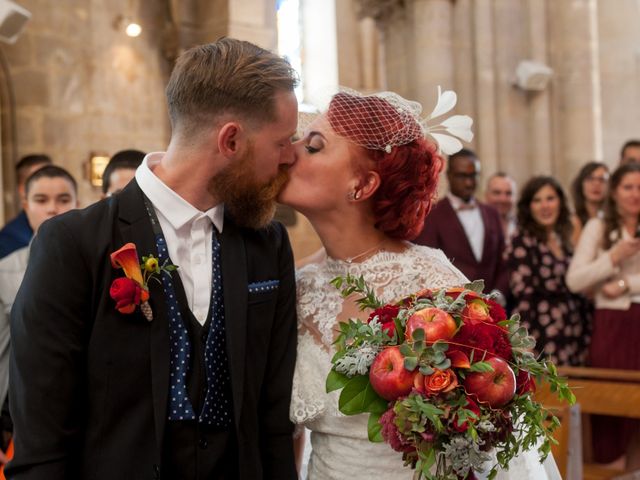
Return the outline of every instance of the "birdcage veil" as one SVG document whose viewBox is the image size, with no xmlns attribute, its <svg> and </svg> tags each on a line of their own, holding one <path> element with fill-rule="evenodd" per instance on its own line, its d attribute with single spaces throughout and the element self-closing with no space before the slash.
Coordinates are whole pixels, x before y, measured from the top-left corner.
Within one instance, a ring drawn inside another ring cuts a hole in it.
<svg viewBox="0 0 640 480">
<path fill-rule="evenodd" d="M 468 115 L 454 115 L 437 124 L 432 120 L 451 111 L 458 100 L 454 91 L 443 91 L 438 86 L 438 99 L 435 107 L 429 116 L 422 118 L 422 106 L 419 102 L 408 100 L 393 92 L 385 91 L 366 95 L 351 89 L 342 88 L 329 99 L 328 106 L 320 107 L 317 111 L 326 111 L 327 118 L 333 130 L 339 135 L 364 148 L 391 152 L 393 148 L 410 143 L 418 138 L 431 137 L 438 145 L 440 150 L 447 155 L 457 152 L 463 147 L 460 139 L 469 142 L 474 137 L 471 128 L 473 121 Z M 304 128 L 315 116 L 306 112 L 300 126 Z"/>
</svg>

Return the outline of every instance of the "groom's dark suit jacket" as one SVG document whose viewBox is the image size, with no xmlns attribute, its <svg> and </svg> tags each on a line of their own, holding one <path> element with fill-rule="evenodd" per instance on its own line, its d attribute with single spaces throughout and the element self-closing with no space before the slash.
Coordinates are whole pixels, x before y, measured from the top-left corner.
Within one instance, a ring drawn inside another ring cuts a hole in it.
<svg viewBox="0 0 640 480">
<path fill-rule="evenodd" d="M 169 382 L 169 334 L 163 286 L 150 281 L 150 303 L 155 318 L 148 323 L 138 309 L 130 315 L 118 313 L 108 291 L 113 280 L 124 275 L 110 265 L 110 254 L 129 241 L 134 243 L 140 256 L 158 252 L 139 186 L 134 180 L 121 194 L 86 208 L 57 217 L 43 224 L 33 244 L 28 269 L 15 302 L 11 320 L 12 352 L 10 371 L 10 404 L 15 426 L 15 457 L 8 469 L 9 478 L 51 480 L 61 479 L 112 480 L 167 478 L 162 473 L 163 437 L 166 431 Z M 276 222 L 262 230 L 241 229 L 227 216 L 221 237 L 227 347 L 232 380 L 234 424 L 239 479 L 295 479 L 289 406 L 296 345 L 295 287 L 292 255 L 285 229 Z M 279 289 L 270 292 L 248 293 L 249 283 L 279 279 Z"/>
</svg>

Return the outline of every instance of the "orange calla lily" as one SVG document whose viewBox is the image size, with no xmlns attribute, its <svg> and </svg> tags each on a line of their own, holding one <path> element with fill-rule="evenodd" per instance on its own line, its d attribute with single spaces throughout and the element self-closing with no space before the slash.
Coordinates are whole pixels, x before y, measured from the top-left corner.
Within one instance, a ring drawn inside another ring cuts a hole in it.
<svg viewBox="0 0 640 480">
<path fill-rule="evenodd" d="M 451 366 L 457 368 L 470 368 L 470 363 L 469 359 L 465 353 L 461 351 L 455 350 L 446 352 L 447 357 L 451 360 Z"/>
<path fill-rule="evenodd" d="M 131 279 L 138 283 L 142 287 L 144 283 L 135 244 L 131 243 L 127 243 L 118 250 L 112 253 L 110 257 L 111 258 L 111 262 L 114 268 L 121 268 L 124 270 L 126 277 Z"/>
</svg>

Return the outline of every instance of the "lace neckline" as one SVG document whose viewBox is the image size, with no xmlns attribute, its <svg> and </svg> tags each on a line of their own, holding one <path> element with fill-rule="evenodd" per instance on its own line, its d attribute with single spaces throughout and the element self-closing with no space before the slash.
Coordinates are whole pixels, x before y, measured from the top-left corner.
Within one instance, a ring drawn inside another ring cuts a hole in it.
<svg viewBox="0 0 640 480">
<path fill-rule="evenodd" d="M 349 262 L 345 260 L 332 258 L 325 253 L 325 258 L 315 265 L 321 268 L 325 267 L 329 272 L 358 271 L 365 269 L 370 269 L 370 267 L 381 263 L 398 261 L 415 250 L 416 245 L 409 242 L 404 242 L 405 250 L 398 252 L 394 252 L 383 249 L 375 253 L 361 262 Z"/>
</svg>

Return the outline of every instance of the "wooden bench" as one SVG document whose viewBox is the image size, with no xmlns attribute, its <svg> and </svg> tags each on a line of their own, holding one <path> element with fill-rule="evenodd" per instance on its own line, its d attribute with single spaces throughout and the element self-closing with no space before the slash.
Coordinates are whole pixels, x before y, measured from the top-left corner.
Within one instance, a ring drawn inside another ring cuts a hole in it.
<svg viewBox="0 0 640 480">
<path fill-rule="evenodd" d="M 621 370 L 580 367 L 558 367 L 559 375 L 567 377 L 582 414 L 597 414 L 640 419 L 640 371 Z M 537 400 L 567 420 L 556 436 L 560 444 L 554 448 L 554 456 L 563 477 L 568 480 L 579 479 L 607 479 L 640 478 L 640 473 L 610 469 L 585 462 L 581 473 L 575 465 L 576 458 L 582 458 L 582 453 L 577 445 L 581 444 L 582 436 L 579 418 L 576 424 L 575 411 L 570 409 L 558 400 L 555 394 L 549 391 L 548 385 L 539 385 L 536 395 Z"/>
</svg>

